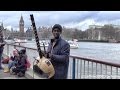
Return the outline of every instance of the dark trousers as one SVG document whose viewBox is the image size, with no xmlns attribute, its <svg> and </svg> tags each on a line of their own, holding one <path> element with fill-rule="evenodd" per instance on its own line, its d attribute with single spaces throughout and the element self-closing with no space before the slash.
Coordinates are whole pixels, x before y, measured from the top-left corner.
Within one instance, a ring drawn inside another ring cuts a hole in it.
<svg viewBox="0 0 120 90">
<path fill-rule="evenodd" d="M 22 72 L 21 73 L 25 74 L 26 68 L 13 68 L 13 70 L 12 71 L 16 73 Z"/>
<path fill-rule="evenodd" d="M 1 68 L 1 63 L 3 51 L 4 48 L 2 47 L 0 47 L 0 66 Z"/>
</svg>

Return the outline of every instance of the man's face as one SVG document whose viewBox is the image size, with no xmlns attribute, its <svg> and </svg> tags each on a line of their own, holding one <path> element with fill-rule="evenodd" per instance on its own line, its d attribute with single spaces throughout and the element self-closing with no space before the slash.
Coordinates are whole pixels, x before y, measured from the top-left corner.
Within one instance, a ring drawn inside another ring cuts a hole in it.
<svg viewBox="0 0 120 90">
<path fill-rule="evenodd" d="M 13 53 L 14 56 L 18 56 L 19 55 L 17 50 L 14 50 Z"/>
<path fill-rule="evenodd" d="M 61 33 L 61 31 L 57 28 L 56 28 L 52 31 L 54 38 L 58 39 Z"/>
</svg>

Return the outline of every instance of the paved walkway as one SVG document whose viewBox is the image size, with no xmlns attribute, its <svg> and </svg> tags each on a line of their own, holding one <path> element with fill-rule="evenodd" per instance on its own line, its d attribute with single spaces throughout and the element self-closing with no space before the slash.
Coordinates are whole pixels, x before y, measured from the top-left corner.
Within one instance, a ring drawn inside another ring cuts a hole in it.
<svg viewBox="0 0 120 90">
<path fill-rule="evenodd" d="M 4 73 L 4 71 L 2 70 L 0 70 L 0 79 L 1 79 L 47 79 L 41 76 L 39 76 L 35 73 L 32 72 L 34 71 L 31 69 L 30 68 L 27 72 L 26 70 L 25 77 L 19 77 L 16 75 L 12 75 L 9 73 Z M 8 65 L 6 64 L 2 64 L 3 69 L 4 68 L 8 67 Z M 34 77 L 35 78 L 33 78 L 33 74 L 34 74 Z"/>
<path fill-rule="evenodd" d="M 12 75 L 9 73 L 4 73 L 4 71 L 2 70 L 0 70 L 0 79 L 28 79 L 24 77 L 19 77 L 16 75 Z M 4 68 L 8 66 L 4 64 L 5 65 L 2 64 L 3 69 Z"/>
<path fill-rule="evenodd" d="M 28 79 L 24 77 L 19 77 L 16 75 L 10 75 L 10 73 L 4 73 L 3 70 L 0 70 L 0 79 Z"/>
<path fill-rule="evenodd" d="M 27 70 L 25 74 L 25 77 L 19 77 L 16 75 L 12 75 L 9 73 L 4 73 L 4 71 L 2 70 L 0 70 L 0 79 L 46 79 L 46 78 L 36 74 L 36 72 L 35 74 L 31 68 Z M 2 64 L 3 69 L 4 68 L 8 67 L 8 64 Z"/>
</svg>

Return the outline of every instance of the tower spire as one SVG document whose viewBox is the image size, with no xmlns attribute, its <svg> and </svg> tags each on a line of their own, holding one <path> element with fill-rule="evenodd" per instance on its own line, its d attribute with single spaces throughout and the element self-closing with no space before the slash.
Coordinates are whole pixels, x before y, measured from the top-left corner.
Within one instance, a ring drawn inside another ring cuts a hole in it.
<svg viewBox="0 0 120 90">
<path fill-rule="evenodd" d="M 20 22 L 24 22 L 22 14 L 21 15 Z"/>
<path fill-rule="evenodd" d="M 20 37 L 21 39 L 24 35 L 24 22 L 22 14 L 21 15 L 19 23 L 19 27 L 20 33 Z"/>
</svg>

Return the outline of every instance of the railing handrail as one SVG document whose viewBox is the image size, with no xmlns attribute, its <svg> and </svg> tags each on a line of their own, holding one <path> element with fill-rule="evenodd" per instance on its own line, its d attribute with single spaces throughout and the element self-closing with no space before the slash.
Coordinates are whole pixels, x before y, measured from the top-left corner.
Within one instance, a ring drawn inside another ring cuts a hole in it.
<svg viewBox="0 0 120 90">
<path fill-rule="evenodd" d="M 99 59 L 88 58 L 84 57 L 86 58 L 82 57 L 81 57 L 70 55 L 70 57 L 78 59 L 80 59 L 92 62 L 103 64 L 111 66 L 120 67 L 120 64 L 115 63 L 111 62 L 98 60 Z"/>
<path fill-rule="evenodd" d="M 29 49 L 36 50 L 38 49 L 28 47 L 17 45 L 13 44 L 15 45 L 11 44 L 6 44 L 8 45 L 20 47 Z"/>
<path fill-rule="evenodd" d="M 102 64 L 103 64 L 116 67 L 120 67 L 120 64 L 115 63 L 106 61 L 102 61 L 97 59 L 92 58 L 88 57 L 90 58 L 84 57 L 80 57 L 71 55 L 68 57 L 76 58 L 73 60 L 78 59 L 80 59 L 88 61 L 97 63 Z M 23 46 L 10 44 L 6 44 L 9 45 L 13 46 L 17 47 L 15 46 L 20 47 L 34 50 L 38 50 L 37 49 Z"/>
</svg>

